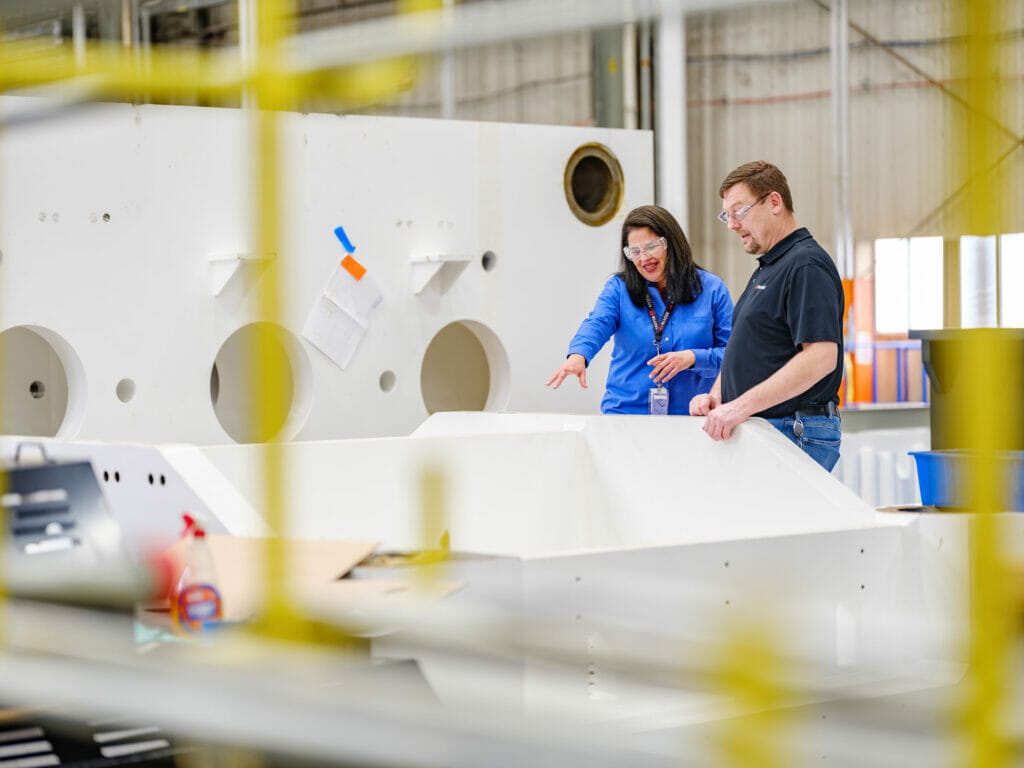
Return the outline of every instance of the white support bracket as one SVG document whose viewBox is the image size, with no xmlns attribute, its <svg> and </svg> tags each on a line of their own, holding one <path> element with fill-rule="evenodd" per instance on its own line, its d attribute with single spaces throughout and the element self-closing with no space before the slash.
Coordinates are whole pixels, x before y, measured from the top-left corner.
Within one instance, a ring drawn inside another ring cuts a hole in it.
<svg viewBox="0 0 1024 768">
<path fill-rule="evenodd" d="M 464 269 L 472 257 L 465 255 L 443 254 L 430 254 L 426 255 L 413 255 L 409 257 L 412 264 L 412 285 L 414 294 L 420 294 L 431 282 L 438 275 L 446 268 L 453 280 Z"/>
<path fill-rule="evenodd" d="M 210 282 L 211 295 L 219 297 L 233 276 L 242 271 L 242 267 L 246 265 L 246 270 L 254 275 L 272 259 L 273 255 L 265 255 L 250 253 L 234 253 L 232 254 L 210 254 L 208 258 L 210 266 Z"/>
</svg>

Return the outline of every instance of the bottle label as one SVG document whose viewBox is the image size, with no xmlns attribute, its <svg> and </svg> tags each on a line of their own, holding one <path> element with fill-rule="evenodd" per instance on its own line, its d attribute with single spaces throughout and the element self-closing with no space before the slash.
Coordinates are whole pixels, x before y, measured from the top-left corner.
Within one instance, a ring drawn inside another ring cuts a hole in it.
<svg viewBox="0 0 1024 768">
<path fill-rule="evenodd" d="M 177 617 L 178 623 L 183 629 L 193 632 L 200 632 L 206 624 L 222 620 L 221 600 L 218 592 L 213 586 L 206 584 L 191 584 L 180 591 L 177 596 Z"/>
</svg>

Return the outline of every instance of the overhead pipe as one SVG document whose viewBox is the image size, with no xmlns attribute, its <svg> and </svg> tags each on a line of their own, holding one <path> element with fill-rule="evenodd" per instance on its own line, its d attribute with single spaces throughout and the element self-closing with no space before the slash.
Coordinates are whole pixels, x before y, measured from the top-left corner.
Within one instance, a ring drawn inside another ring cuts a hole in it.
<svg viewBox="0 0 1024 768">
<path fill-rule="evenodd" d="M 72 9 L 72 39 L 75 63 L 78 68 L 84 67 L 85 63 L 86 39 L 86 29 L 84 8 L 81 3 L 76 3 Z"/>
<path fill-rule="evenodd" d="M 688 173 L 686 153 L 686 88 L 685 21 L 681 10 L 676 10 L 662 15 L 657 28 L 655 86 L 656 90 L 655 129 L 656 192 L 657 203 L 674 214 L 684 230 L 688 232 L 688 208 L 687 187 Z"/>
<path fill-rule="evenodd" d="M 451 47 L 445 46 L 441 54 L 440 77 L 441 117 L 445 119 L 455 119 L 456 109 L 455 52 Z M 443 0 L 443 12 L 446 17 L 450 17 L 454 9 L 454 0 Z"/>
<path fill-rule="evenodd" d="M 832 159 L 833 181 L 834 256 L 841 278 L 852 278 L 855 273 L 853 258 L 853 240 L 851 210 L 849 46 L 848 0 L 834 0 L 830 13 L 831 81 L 831 103 L 833 144 Z"/>
<path fill-rule="evenodd" d="M 652 126 L 652 40 L 651 23 L 645 19 L 640 25 L 639 54 L 639 88 L 640 108 L 639 117 L 641 130 L 651 130 Z"/>
<path fill-rule="evenodd" d="M 637 29 L 635 23 L 627 23 L 623 26 L 622 35 L 622 63 L 621 67 L 622 75 L 623 105 L 623 127 L 627 129 L 636 129 L 638 124 L 637 84 Z"/>
</svg>

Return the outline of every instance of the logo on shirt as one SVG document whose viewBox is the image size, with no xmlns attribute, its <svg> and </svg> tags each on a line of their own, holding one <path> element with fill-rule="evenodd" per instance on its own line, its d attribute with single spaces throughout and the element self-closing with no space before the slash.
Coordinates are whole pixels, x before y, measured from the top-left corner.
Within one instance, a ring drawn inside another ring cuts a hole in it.
<svg viewBox="0 0 1024 768">
<path fill-rule="evenodd" d="M 766 284 L 756 284 L 756 282 L 754 286 L 755 290 L 765 290 L 767 286 Z"/>
</svg>

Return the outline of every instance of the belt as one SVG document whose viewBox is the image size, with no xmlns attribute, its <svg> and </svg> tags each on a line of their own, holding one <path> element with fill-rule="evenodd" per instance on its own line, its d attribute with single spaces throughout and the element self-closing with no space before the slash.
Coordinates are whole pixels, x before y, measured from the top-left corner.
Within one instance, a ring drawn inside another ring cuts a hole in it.
<svg viewBox="0 0 1024 768">
<path fill-rule="evenodd" d="M 823 404 L 808 405 L 801 408 L 794 412 L 793 417 L 799 417 L 826 416 L 839 416 L 839 408 L 834 402 L 830 401 Z"/>
</svg>

